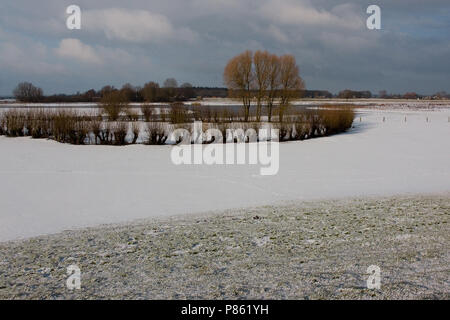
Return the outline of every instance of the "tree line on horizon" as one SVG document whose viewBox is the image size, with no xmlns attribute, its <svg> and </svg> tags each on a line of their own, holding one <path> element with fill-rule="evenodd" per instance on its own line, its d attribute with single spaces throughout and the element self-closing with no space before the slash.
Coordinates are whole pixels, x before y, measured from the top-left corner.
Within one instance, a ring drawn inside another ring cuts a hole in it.
<svg viewBox="0 0 450 320">
<path fill-rule="evenodd" d="M 20 82 L 13 91 L 13 96 L 17 101 L 29 103 L 50 103 L 101 102 L 101 99 L 112 92 L 120 92 L 128 102 L 160 102 L 164 103 L 171 102 L 179 102 L 208 97 L 212 97 L 223 98 L 233 96 L 233 89 L 222 87 L 195 87 L 187 82 L 179 86 L 177 82 L 173 77 L 165 80 L 162 87 L 156 82 L 150 81 L 142 86 L 134 86 L 129 83 L 124 84 L 120 89 L 110 85 L 105 86 L 99 90 L 91 89 L 84 92 L 78 92 L 74 94 L 63 94 L 45 95 L 42 89 L 29 82 Z M 439 91 L 432 95 L 422 95 L 412 91 L 401 94 L 389 93 L 384 89 L 375 94 L 367 90 L 361 91 L 346 89 L 334 94 L 326 90 L 307 90 L 304 88 L 294 94 L 298 98 L 323 99 L 337 98 L 342 99 L 366 99 L 371 98 L 394 99 L 416 99 L 420 98 L 435 99 L 450 99 L 450 94 L 444 91 Z M 260 92 L 257 87 L 252 86 L 249 92 L 254 100 L 259 96 Z"/>
<path fill-rule="evenodd" d="M 78 92 L 72 95 L 60 94 L 45 96 L 42 89 L 35 86 L 31 83 L 27 82 L 22 82 L 17 85 L 13 92 L 14 97 L 19 101 L 24 102 L 99 102 L 104 98 L 112 94 L 121 96 L 121 99 L 131 102 L 170 102 L 183 101 L 195 98 L 196 96 L 195 88 L 188 82 L 184 83 L 179 86 L 175 78 L 169 78 L 164 81 L 163 86 L 160 86 L 159 83 L 152 81 L 145 83 L 143 87 L 133 85 L 129 83 L 124 84 L 120 89 L 110 85 L 105 86 L 99 90 L 91 89 L 82 93 Z M 198 88 L 201 90 L 205 88 Z"/>
</svg>

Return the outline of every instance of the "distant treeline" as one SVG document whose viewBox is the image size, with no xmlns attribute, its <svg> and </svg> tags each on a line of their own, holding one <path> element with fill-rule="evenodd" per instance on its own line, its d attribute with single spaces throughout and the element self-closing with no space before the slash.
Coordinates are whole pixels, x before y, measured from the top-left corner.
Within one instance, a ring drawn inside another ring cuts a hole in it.
<svg viewBox="0 0 450 320">
<path fill-rule="evenodd" d="M 229 97 L 229 89 L 221 87 L 195 87 L 188 83 L 184 83 L 179 87 L 175 79 L 171 78 L 166 80 L 161 88 L 157 82 L 148 82 L 143 87 L 126 84 L 119 89 L 109 85 L 105 86 L 99 90 L 91 89 L 84 92 L 78 92 L 74 94 L 66 94 L 44 95 L 43 90 L 27 82 L 20 83 L 13 92 L 14 98 L 19 101 L 24 102 L 57 103 L 95 102 L 100 102 L 104 97 L 112 92 L 120 92 L 128 102 L 176 102 L 208 98 L 224 98 Z M 390 94 L 383 90 L 375 95 L 368 91 L 356 91 L 347 89 L 341 91 L 335 95 L 326 90 L 306 90 L 300 90 L 297 96 L 303 98 L 315 99 L 328 98 L 353 99 L 375 98 L 394 99 L 417 99 L 421 98 L 430 99 L 450 99 L 450 94 L 443 91 L 428 96 L 410 92 L 403 94 Z"/>
<path fill-rule="evenodd" d="M 52 103 L 63 102 L 67 103 L 74 102 L 100 102 L 106 96 L 114 92 L 119 92 L 129 102 L 172 102 L 192 100 L 201 97 L 227 97 L 228 92 L 226 88 L 193 87 L 190 83 L 183 83 L 180 87 L 175 79 L 169 78 L 164 83 L 162 87 L 156 82 L 149 82 L 142 86 L 134 86 L 128 83 L 119 88 L 109 85 L 104 86 L 101 90 L 90 89 L 84 92 L 78 92 L 74 94 L 66 94 L 44 95 L 43 90 L 28 82 L 19 83 L 13 92 L 14 97 L 19 101 L 24 102 L 31 102 Z"/>
<path fill-rule="evenodd" d="M 27 102 L 54 103 L 100 102 L 102 98 L 114 91 L 119 91 L 123 93 L 129 102 L 176 102 L 207 98 L 225 98 L 229 97 L 229 89 L 222 87 L 195 87 L 186 82 L 178 88 L 175 81 L 171 84 L 166 81 L 164 85 L 170 85 L 170 87 L 160 87 L 158 83 L 154 82 L 148 82 L 142 87 L 125 84 L 119 89 L 109 85 L 105 86 L 99 90 L 91 89 L 84 92 L 78 92 L 74 94 L 66 94 L 44 95 L 42 90 L 30 83 L 20 83 L 14 91 L 14 96 L 18 101 Z M 333 94 L 328 91 L 322 90 L 304 90 L 298 95 L 306 98 L 332 98 Z"/>
<path fill-rule="evenodd" d="M 195 88 L 190 83 L 184 83 L 179 87 L 176 80 L 171 78 L 165 81 L 163 87 L 160 87 L 158 83 L 154 82 L 148 82 L 142 87 L 138 86 L 134 86 L 128 83 L 122 86 L 120 89 L 113 86 L 108 85 L 99 90 L 91 89 L 85 92 L 79 92 L 69 95 L 65 94 L 44 95 L 42 89 L 36 87 L 32 84 L 27 82 L 19 83 L 13 92 L 14 96 L 18 101 L 27 102 L 46 102 L 50 103 L 55 102 L 98 102 L 112 93 L 120 93 L 127 102 L 172 102 L 189 100 L 197 97 Z"/>
</svg>

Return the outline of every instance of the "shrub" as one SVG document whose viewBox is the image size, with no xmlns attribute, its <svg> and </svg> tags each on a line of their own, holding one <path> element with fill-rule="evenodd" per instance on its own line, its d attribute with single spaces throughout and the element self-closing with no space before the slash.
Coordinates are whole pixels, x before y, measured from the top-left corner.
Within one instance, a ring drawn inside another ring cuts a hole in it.
<svg viewBox="0 0 450 320">
<path fill-rule="evenodd" d="M 95 118 L 90 121 L 90 130 L 92 133 L 94 137 L 95 144 L 101 143 L 99 144 L 105 144 L 105 138 L 103 134 L 103 131 L 101 119 Z"/>
<path fill-rule="evenodd" d="M 212 113 L 212 120 L 216 123 L 217 123 L 221 120 L 220 117 L 219 112 L 216 107 L 215 109 L 214 107 L 214 111 Z"/>
<path fill-rule="evenodd" d="M 4 135 L 5 134 L 4 129 L 4 117 L 2 112 L 0 112 L 0 135 Z"/>
<path fill-rule="evenodd" d="M 177 124 L 172 126 L 172 132 L 176 130 L 177 129 L 183 129 L 189 132 L 189 136 L 190 140 L 189 143 L 193 143 L 193 140 L 194 128 L 193 124 L 185 123 L 181 124 Z M 179 137 L 178 137 L 177 141 L 175 141 L 175 144 L 178 144 L 182 142 L 183 140 L 184 139 L 189 137 L 183 136 Z M 208 126 L 207 124 L 203 123 L 202 126 L 204 128 Z M 205 131 L 205 129 L 202 130 Z"/>
<path fill-rule="evenodd" d="M 326 109 L 320 109 L 318 113 L 322 127 L 323 125 L 324 134 L 328 135 L 343 132 L 349 129 L 352 125 L 355 115 L 353 107 L 345 106 L 340 106 L 337 108 L 331 108 L 328 105 Z"/>
<path fill-rule="evenodd" d="M 135 122 L 131 124 L 131 132 L 133 133 L 132 144 L 136 144 L 138 137 L 139 139 L 140 127 L 140 122 Z"/>
<path fill-rule="evenodd" d="M 224 122 L 233 122 L 235 119 L 235 114 L 234 112 L 229 110 L 228 108 L 224 108 L 222 111 L 222 114 L 218 117 L 222 118 L 220 120 Z"/>
<path fill-rule="evenodd" d="M 126 114 L 129 121 L 138 121 L 139 119 L 139 113 L 134 110 L 135 109 L 130 108 L 126 108 L 125 111 Z"/>
<path fill-rule="evenodd" d="M 74 127 L 73 120 L 74 122 L 73 116 L 75 116 L 66 110 L 59 110 L 52 118 L 52 126 L 53 136 L 55 140 L 62 143 L 66 142 L 69 136 L 70 130 Z"/>
<path fill-rule="evenodd" d="M 110 121 L 117 121 L 121 113 L 124 109 L 128 107 L 128 102 L 125 95 L 121 92 L 116 90 L 116 91 L 107 92 L 101 99 L 101 106 L 104 111 L 108 116 Z"/>
<path fill-rule="evenodd" d="M 3 118 L 3 125 L 4 129 L 3 130 L 6 135 L 11 137 L 15 137 L 24 136 L 26 127 L 26 115 L 23 111 L 15 109 L 10 109 L 4 113 Z"/>
<path fill-rule="evenodd" d="M 91 121 L 91 127 L 93 132 L 96 137 L 96 141 L 97 141 L 97 137 L 100 142 L 100 144 L 105 145 L 112 144 L 113 138 L 112 130 L 111 126 L 112 127 L 111 123 L 105 123 L 93 121 L 92 123 Z"/>
<path fill-rule="evenodd" d="M 203 122 L 211 122 L 212 118 L 212 114 L 211 110 L 209 106 L 203 106 L 199 105 L 195 106 L 193 104 L 193 111 L 195 120 L 199 120 Z"/>
<path fill-rule="evenodd" d="M 184 104 L 179 102 L 175 102 L 170 105 L 169 113 L 170 121 L 173 124 L 185 123 L 187 121 L 188 115 L 187 110 L 184 105 Z"/>
<path fill-rule="evenodd" d="M 51 128 L 50 130 L 51 124 L 50 125 L 51 117 L 51 113 L 43 109 L 36 110 L 38 111 L 32 110 L 27 111 L 27 124 L 26 122 L 27 130 L 27 134 L 36 139 L 43 138 L 48 138 L 51 134 Z"/>
<path fill-rule="evenodd" d="M 223 122 L 217 124 L 217 129 L 221 131 L 223 139 L 223 143 L 226 143 L 227 141 L 227 133 L 228 125 Z"/>
<path fill-rule="evenodd" d="M 248 123 L 245 123 L 243 127 L 245 132 L 246 132 L 245 141 L 248 142 L 252 142 L 259 141 L 259 130 L 261 127 L 261 122 L 252 122 Z M 250 132 L 253 130 L 256 134 L 256 136 L 249 136 L 246 134 Z"/>
<path fill-rule="evenodd" d="M 149 121 L 153 120 L 154 109 L 149 105 L 147 104 L 143 104 L 141 107 L 141 111 L 143 115 L 146 122 L 151 122 Z"/>
<path fill-rule="evenodd" d="M 273 126 L 274 128 L 279 130 L 279 141 L 288 141 L 293 139 L 293 133 L 292 135 L 293 129 L 293 124 L 285 121 L 283 122 L 274 123 Z"/>
<path fill-rule="evenodd" d="M 162 122 L 166 122 L 167 116 L 168 114 L 166 109 L 160 108 L 160 117 Z"/>
<path fill-rule="evenodd" d="M 147 131 L 148 137 L 146 143 L 150 145 L 161 145 L 165 143 L 168 137 L 166 127 L 164 123 L 153 122 L 149 122 L 148 124 L 147 122 Z"/>
<path fill-rule="evenodd" d="M 297 122 L 294 124 L 295 128 L 295 134 L 293 135 L 293 139 L 296 140 L 303 140 L 309 138 L 309 137 L 311 134 L 311 125 L 307 122 Z"/>
<path fill-rule="evenodd" d="M 83 120 L 77 120 L 73 122 L 70 122 L 71 128 L 70 126 L 68 138 L 66 142 L 77 145 L 81 145 L 85 144 L 87 138 L 89 133 L 89 124 L 87 121 Z"/>
<path fill-rule="evenodd" d="M 128 126 L 126 122 L 118 122 L 113 125 L 112 130 L 114 138 L 114 144 L 117 145 L 124 145 L 127 143 L 126 138 L 128 131 Z"/>
</svg>

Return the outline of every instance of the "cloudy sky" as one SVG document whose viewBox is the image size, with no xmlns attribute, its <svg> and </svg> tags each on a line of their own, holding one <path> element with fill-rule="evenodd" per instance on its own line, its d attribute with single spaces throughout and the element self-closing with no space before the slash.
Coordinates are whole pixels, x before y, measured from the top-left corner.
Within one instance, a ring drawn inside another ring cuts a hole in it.
<svg viewBox="0 0 450 320">
<path fill-rule="evenodd" d="M 198 86 L 223 86 L 222 74 L 224 66 L 229 58 L 247 49 L 265 49 L 278 54 L 290 53 L 295 55 L 308 89 L 325 89 L 334 92 L 348 88 L 362 90 L 397 92 L 415 91 L 421 93 L 432 93 L 443 90 L 450 91 L 450 0 L 371 0 L 365 1 L 323 0 L 96 0 L 0 0 L 0 95 L 9 95 L 19 81 L 30 81 L 43 88 L 46 94 L 76 92 L 111 84 L 118 87 L 127 82 L 139 85 L 151 80 L 160 82 L 169 77 Z M 380 5 L 382 15 L 382 30 L 366 29 L 367 7 L 371 4 Z M 71 3 L 81 7 L 81 30 L 68 30 L 66 26 L 66 9 Z"/>
</svg>

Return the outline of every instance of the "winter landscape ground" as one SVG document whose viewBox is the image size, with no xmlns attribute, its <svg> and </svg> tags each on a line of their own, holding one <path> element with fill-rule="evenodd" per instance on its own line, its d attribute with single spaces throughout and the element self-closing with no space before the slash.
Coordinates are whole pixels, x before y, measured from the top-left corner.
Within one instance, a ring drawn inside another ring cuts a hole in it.
<svg viewBox="0 0 450 320">
<path fill-rule="evenodd" d="M 256 299 L 449 299 L 449 252 L 450 236 L 449 229 L 450 193 L 434 196 L 405 196 L 331 200 L 316 202 L 291 201 L 282 205 L 214 212 L 197 215 L 73 231 L 21 241 L 0 244 L 0 299 Z M 66 267 L 73 264 L 79 265 L 82 273 L 80 290 L 71 291 L 66 288 Z M 381 289 L 368 290 L 366 270 L 370 264 L 381 268 Z"/>
<path fill-rule="evenodd" d="M 428 108 L 414 102 L 409 106 L 375 106 L 359 109 L 352 129 L 343 134 L 310 140 L 281 143 L 280 148 L 280 170 L 276 176 L 260 176 L 258 166 L 176 166 L 170 162 L 170 146 L 75 146 L 52 141 L 0 137 L 0 288 L 1 298 L 255 298 L 449 298 L 449 234 L 448 220 L 450 213 L 450 110 L 448 106 Z M 83 272 L 82 291 L 70 293 L 65 286 L 65 268 L 72 263 L 79 264 Z M 381 290 L 369 292 L 365 287 L 365 273 L 368 265 L 379 265 L 384 275 Z"/>
</svg>

